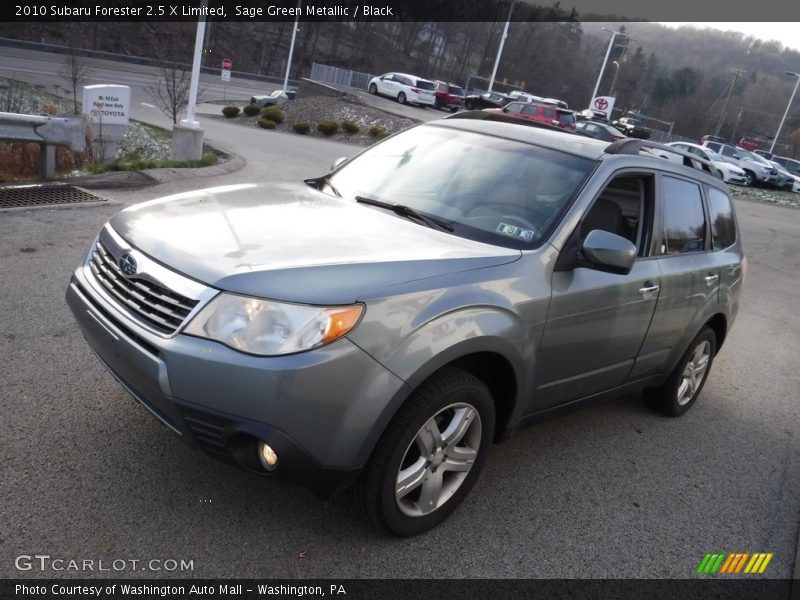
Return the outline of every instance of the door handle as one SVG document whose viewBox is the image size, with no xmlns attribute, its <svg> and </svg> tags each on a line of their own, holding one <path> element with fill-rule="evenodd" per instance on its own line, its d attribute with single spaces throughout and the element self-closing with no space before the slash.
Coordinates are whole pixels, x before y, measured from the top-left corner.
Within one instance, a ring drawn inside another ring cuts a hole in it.
<svg viewBox="0 0 800 600">
<path fill-rule="evenodd" d="M 638 291 L 641 295 L 646 296 L 656 293 L 660 289 L 659 285 L 647 285 L 639 289 Z"/>
<path fill-rule="evenodd" d="M 715 274 L 710 274 L 704 277 L 704 278 L 707 284 L 707 285 L 711 285 L 719 279 L 719 275 Z"/>
</svg>

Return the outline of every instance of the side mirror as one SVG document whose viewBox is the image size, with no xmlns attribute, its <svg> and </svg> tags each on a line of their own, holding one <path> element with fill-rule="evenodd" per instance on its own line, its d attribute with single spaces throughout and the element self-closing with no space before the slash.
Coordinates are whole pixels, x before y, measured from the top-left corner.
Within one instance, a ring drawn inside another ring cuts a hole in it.
<svg viewBox="0 0 800 600">
<path fill-rule="evenodd" d="M 330 168 L 330 171 L 332 171 L 342 164 L 344 162 L 347 160 L 347 157 L 338 157 L 333 163 Z"/>
<path fill-rule="evenodd" d="M 636 246 L 628 240 L 618 235 L 602 230 L 592 230 L 586 237 L 582 246 L 582 251 L 585 258 L 594 269 L 619 274 L 628 274 L 633 267 L 636 256 Z"/>
</svg>

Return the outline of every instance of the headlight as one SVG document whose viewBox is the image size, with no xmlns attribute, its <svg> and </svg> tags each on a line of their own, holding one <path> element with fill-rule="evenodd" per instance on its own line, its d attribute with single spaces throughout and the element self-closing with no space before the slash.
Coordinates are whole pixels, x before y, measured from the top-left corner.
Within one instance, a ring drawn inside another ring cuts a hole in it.
<svg viewBox="0 0 800 600">
<path fill-rule="evenodd" d="M 283 355 L 308 350 L 328 344 L 348 333 L 358 322 L 365 308 L 361 304 L 328 308 L 271 301 L 224 293 L 220 293 L 195 316 L 184 331 L 188 334 L 218 341 L 242 352 L 267 356 Z"/>
</svg>

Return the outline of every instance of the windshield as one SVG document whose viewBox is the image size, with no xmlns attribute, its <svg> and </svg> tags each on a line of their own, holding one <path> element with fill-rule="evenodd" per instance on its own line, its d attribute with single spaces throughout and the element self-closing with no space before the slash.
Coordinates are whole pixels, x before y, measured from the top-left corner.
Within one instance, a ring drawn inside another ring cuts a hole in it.
<svg viewBox="0 0 800 600">
<path fill-rule="evenodd" d="M 552 150 L 501 138 L 433 126 L 420 126 L 399 134 L 373 147 L 346 164 L 329 178 L 329 184 L 344 198 L 353 200 L 358 197 L 407 206 L 452 225 L 455 235 L 514 248 L 534 248 L 550 231 L 596 165 L 594 161 Z"/>
</svg>

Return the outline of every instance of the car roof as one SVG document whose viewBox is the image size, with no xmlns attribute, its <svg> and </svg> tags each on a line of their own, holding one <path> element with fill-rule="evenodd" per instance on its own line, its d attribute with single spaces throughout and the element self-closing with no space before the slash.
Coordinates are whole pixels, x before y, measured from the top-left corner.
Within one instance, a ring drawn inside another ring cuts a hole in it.
<svg viewBox="0 0 800 600">
<path fill-rule="evenodd" d="M 434 81 L 433 80 L 429 80 L 423 77 L 416 75 L 400 72 L 391 72 L 391 74 L 404 76 L 409 78 L 427 81 L 434 83 Z"/>
<path fill-rule="evenodd" d="M 525 127 L 515 123 L 506 123 L 473 119 L 443 119 L 429 122 L 423 126 L 441 127 L 472 132 L 545 147 L 599 161 L 609 143 L 582 136 L 574 135 L 560 131 L 553 131 L 531 127 Z"/>
</svg>

